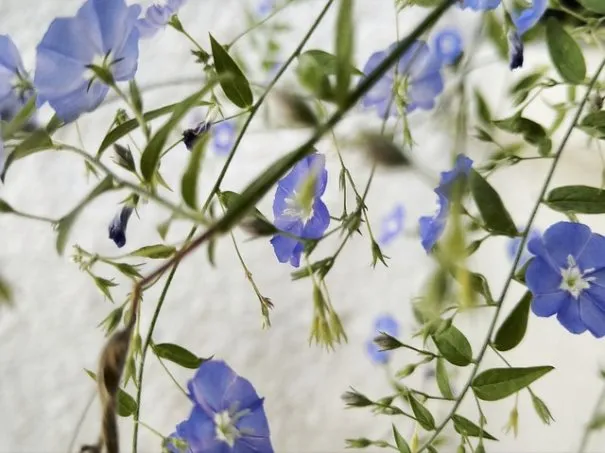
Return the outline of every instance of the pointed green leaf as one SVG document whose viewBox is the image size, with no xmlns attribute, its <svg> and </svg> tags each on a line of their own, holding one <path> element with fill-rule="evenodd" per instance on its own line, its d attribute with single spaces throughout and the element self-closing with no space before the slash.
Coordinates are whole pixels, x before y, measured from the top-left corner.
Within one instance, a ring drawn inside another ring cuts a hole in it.
<svg viewBox="0 0 605 453">
<path fill-rule="evenodd" d="M 566 81 L 573 84 L 579 84 L 583 82 L 586 76 L 586 64 L 581 49 L 572 36 L 570 36 L 560 23 L 556 19 L 551 17 L 546 21 L 546 37 L 549 51 L 552 62 L 562 78 Z"/>
<path fill-rule="evenodd" d="M 454 397 L 449 380 L 449 378 L 445 362 L 442 358 L 438 358 L 436 365 L 436 379 L 438 387 L 442 395 L 446 398 L 453 399 Z"/>
<path fill-rule="evenodd" d="M 253 101 L 253 95 L 247 79 L 233 59 L 229 55 L 222 45 L 217 42 L 211 34 L 210 36 L 211 48 L 214 61 L 214 65 L 219 76 L 223 76 L 220 81 L 220 85 L 228 99 L 236 106 L 242 108 L 246 108 L 252 105 Z"/>
<path fill-rule="evenodd" d="M 173 255 L 176 251 L 175 247 L 159 244 L 155 245 L 145 246 L 134 251 L 129 254 L 129 256 L 133 256 L 144 257 L 152 259 L 162 259 L 167 258 Z"/>
<path fill-rule="evenodd" d="M 499 328 L 495 336 L 493 343 L 495 348 L 500 351 L 507 351 L 513 349 L 522 341 L 527 329 L 530 305 L 532 298 L 531 292 L 527 291 Z"/>
<path fill-rule="evenodd" d="M 411 408 L 418 422 L 425 430 L 430 431 L 435 430 L 435 422 L 434 418 L 429 410 L 410 394 L 408 398 Z"/>
<path fill-rule="evenodd" d="M 153 345 L 153 350 L 158 357 L 168 360 L 188 369 L 197 369 L 202 364 L 205 359 L 200 358 L 181 346 L 170 343 L 163 343 L 161 344 Z"/>
<path fill-rule="evenodd" d="M 0 200 L 0 213 L 10 213 L 14 212 L 14 210 L 10 204 L 5 201 L 1 199 Z"/>
<path fill-rule="evenodd" d="M 411 453 L 411 450 L 408 444 L 398 431 L 394 424 L 392 424 L 393 434 L 395 442 L 397 448 L 400 453 Z"/>
<path fill-rule="evenodd" d="M 187 205 L 193 209 L 197 209 L 197 194 L 198 178 L 200 171 L 200 166 L 208 140 L 209 134 L 203 134 L 195 143 L 190 156 L 187 168 L 181 180 L 181 192 L 183 199 Z"/>
<path fill-rule="evenodd" d="M 326 75 L 337 75 L 337 70 L 338 64 L 336 56 L 322 50 L 315 49 L 311 49 L 302 53 L 300 57 L 309 57 L 316 61 Z M 363 75 L 363 72 L 351 65 L 349 70 L 355 75 Z"/>
<path fill-rule="evenodd" d="M 472 361 L 472 349 L 470 344 L 462 332 L 452 325 L 451 325 L 441 332 L 438 331 L 432 335 L 432 338 L 439 351 L 447 361 L 455 365 L 463 367 L 469 365 Z"/>
<path fill-rule="evenodd" d="M 335 46 L 337 59 L 336 84 L 336 91 L 338 100 L 341 105 L 347 97 L 349 89 L 351 77 L 351 64 L 353 53 L 354 40 L 353 21 L 353 0 L 340 0 L 340 7 L 338 13 L 337 20 Z"/>
<path fill-rule="evenodd" d="M 568 212 L 582 214 L 601 214 L 605 213 L 605 190 L 598 188 L 580 185 L 572 185 L 570 186 L 564 186 L 556 188 L 550 191 L 546 200 L 546 204 L 552 209 L 561 212 Z"/>
<path fill-rule="evenodd" d="M 487 370 L 478 375 L 472 382 L 472 388 L 477 398 L 487 401 L 494 401 L 502 399 L 513 394 L 526 387 L 536 380 L 552 370 L 553 366 L 537 366 L 539 367 L 516 368 L 496 368 Z"/>
<path fill-rule="evenodd" d="M 0 304 L 5 303 L 10 305 L 12 303 L 13 299 L 12 291 L 8 283 L 0 276 Z"/>
<path fill-rule="evenodd" d="M 549 425 L 554 419 L 549 409 L 543 401 L 532 392 L 530 392 L 534 409 L 541 420 L 544 424 Z"/>
<path fill-rule="evenodd" d="M 474 199 L 488 230 L 493 233 L 512 237 L 517 236 L 518 232 L 516 227 L 510 215 L 506 209 L 499 195 L 493 187 L 475 170 L 471 170 L 469 177 L 470 188 Z"/>
<path fill-rule="evenodd" d="M 452 420 L 454 424 L 454 428 L 457 433 L 470 437 L 480 437 L 484 439 L 493 440 L 497 441 L 498 439 L 493 436 L 466 418 L 457 414 L 452 415 Z"/>
<path fill-rule="evenodd" d="M 37 129 L 18 144 L 12 152 L 7 156 L 3 172 L 0 175 L 0 180 L 4 181 L 6 173 L 14 161 L 24 158 L 32 154 L 52 148 L 53 144 L 51 137 L 44 129 Z"/>
</svg>

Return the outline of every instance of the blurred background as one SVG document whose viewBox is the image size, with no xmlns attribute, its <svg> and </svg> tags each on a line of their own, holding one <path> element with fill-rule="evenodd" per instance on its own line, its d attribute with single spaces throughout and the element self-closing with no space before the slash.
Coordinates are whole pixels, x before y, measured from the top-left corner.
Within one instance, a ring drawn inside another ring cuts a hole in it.
<svg viewBox="0 0 605 453">
<path fill-rule="evenodd" d="M 346 409 L 339 396 L 351 386 L 375 399 L 389 392 L 387 373 L 368 358 L 365 347 L 377 315 L 391 313 L 401 324 L 401 337 L 408 340 L 414 332 L 410 300 L 420 295 L 434 264 L 414 236 L 418 217 L 435 212 L 434 183 L 451 161 L 454 125 L 447 116 L 448 97 L 443 95 L 442 113 L 413 113 L 409 120 L 416 144 L 412 154 L 420 169 L 378 170 L 367 203 L 373 228 L 379 232 L 383 220 L 397 204 L 405 205 L 405 232 L 383 249 L 390 265 L 373 267 L 369 239 L 358 235 L 347 246 L 327 279 L 332 300 L 344 324 L 349 341 L 330 352 L 308 342 L 312 313 L 312 290 L 309 280 L 290 281 L 291 266 L 278 263 L 267 239 L 249 241 L 246 233 L 236 230 L 239 247 L 263 295 L 272 299 L 271 328 L 263 330 L 258 302 L 227 236 L 217 243 L 215 268 L 209 264 L 204 249 L 192 254 L 178 269 L 153 340 L 181 344 L 200 356 L 220 358 L 253 383 L 264 400 L 276 452 L 344 452 L 346 438 L 391 439 L 391 420 L 409 437 L 413 428 L 407 419 L 373 415 L 370 411 Z M 47 225 L 2 214 L 0 218 L 0 269 L 13 286 L 16 302 L 14 308 L 0 310 L 0 452 L 65 452 L 77 430 L 76 448 L 97 439 L 100 409 L 96 400 L 78 430 L 78 424 L 96 388 L 83 369 L 94 369 L 105 337 L 98 324 L 113 308 L 77 264 L 55 252 L 55 232 Z M 501 440 L 486 446 L 491 452 L 575 452 L 603 383 L 599 376 L 605 354 L 602 343 L 588 334 L 573 337 L 554 320 L 531 316 L 526 340 L 506 356 L 514 366 L 553 365 L 556 369 L 531 387 L 549 406 L 556 423 L 545 427 L 533 411 L 528 393 L 520 393 L 518 437 L 503 432 L 514 399 L 484 405 L 490 432 Z M 0 191 L 0 197 L 25 211 L 57 218 L 72 209 L 93 182 L 85 176 L 83 161 L 72 155 L 46 152 L 17 162 Z M 204 75 L 191 56 L 189 44 L 171 28 L 142 43 L 137 81 L 144 90 L 145 105 L 152 108 L 182 99 Z M 476 47 L 476 68 L 467 81 L 482 90 L 498 118 L 513 113 L 506 93 L 511 83 L 549 59 L 540 44 L 527 48 L 525 68 L 512 74 L 484 39 L 477 39 L 480 14 L 455 9 L 435 27 L 457 26 L 467 46 Z M 272 32 L 279 46 L 274 58 L 282 61 L 290 55 L 323 6 L 322 0 L 298 0 L 232 48 L 246 63 L 250 79 L 264 84 L 269 77 L 259 66 Z M 276 128 L 266 115 L 257 116 L 224 180 L 223 189 L 239 191 L 257 174 L 302 141 L 309 131 Z M 27 68 L 34 68 L 36 46 L 53 17 L 74 15 L 81 0 L 1 0 L 0 5 L 0 34 L 9 34 L 20 49 Z M 248 26 L 246 11 L 254 11 L 258 4 L 241 0 L 189 0 L 179 15 L 187 31 L 207 48 L 209 31 L 221 42 L 229 42 Z M 190 405 L 152 355 L 147 356 L 141 420 L 167 436 L 189 413 Z M 396 39 L 395 12 L 392 0 L 358 0 L 355 4 L 356 31 L 355 62 L 360 69 L 374 51 L 385 49 Z M 550 162 L 535 161 L 498 172 L 492 179 L 517 224 L 525 224 Z M 121 253 L 107 237 L 107 227 L 126 193 L 110 193 L 85 210 L 74 228 L 69 242 L 100 254 L 115 256 Z M 602 170 L 597 150 L 579 133 L 573 137 L 555 177 L 555 185 L 577 183 L 600 186 Z M 487 276 L 496 296 L 511 265 L 506 239 L 490 239 L 474 257 L 472 267 Z M 126 251 L 161 241 L 155 227 L 168 218 L 168 213 L 151 203 L 141 206 L 129 223 Z M 92 150 L 99 144 L 120 103 L 109 103 L 78 121 L 85 147 Z M 317 147 L 326 156 L 329 179 L 324 201 L 337 216 L 343 202 L 337 188 L 339 166 L 333 143 L 327 137 Z M 162 161 L 163 177 L 176 188 L 190 155 L 181 144 Z M 478 310 L 456 319 L 477 350 L 487 327 L 488 315 Z M 360 127 L 380 127 L 375 115 L 356 110 L 337 130 L 338 137 L 351 138 Z M 311 38 L 307 47 L 333 51 L 335 7 Z M 224 162 L 224 156 L 209 152 L 199 190 L 207 194 Z M 370 166 L 362 154 L 345 148 L 345 158 L 355 180 L 364 185 Z M 415 26 L 427 10 L 411 7 L 399 16 L 401 36 Z M 145 294 L 140 323 L 145 333 L 159 292 L 157 287 Z M 553 117 L 543 101 L 554 103 L 559 93 L 553 91 L 529 110 L 537 121 Z M 159 452 L 160 439 L 143 428 L 140 433 L 140 452 Z M 116 278 L 115 301 L 123 301 L 131 288 L 128 281 L 107 271 L 106 278 Z M 471 139 L 466 152 L 479 163 L 490 151 L 486 145 Z M 563 217 L 542 207 L 536 226 L 542 230 Z M 181 240 L 190 228 L 183 221 L 172 226 L 166 242 Z M 399 349 L 389 365 L 393 371 L 416 358 Z M 510 291 L 503 314 L 509 311 L 524 292 L 518 284 Z M 127 452 L 133 424 L 131 419 L 121 421 L 122 442 Z M 58 133 L 62 141 L 77 143 L 77 130 L 69 126 Z M 605 451 L 603 434 L 595 433 L 587 451 Z M 429 392 L 435 386 L 419 372 L 410 381 Z M 193 372 L 168 364 L 177 379 L 184 385 Z M 478 420 L 473 400 L 463 403 L 462 415 Z M 605 220 L 595 217 L 581 219 L 604 234 Z M 297 88 L 294 71 L 288 71 L 279 86 Z M 272 196 L 266 196 L 258 207 L 271 219 Z M 453 387 L 462 387 L 469 369 L 458 369 Z M 336 241 L 321 244 L 316 256 L 334 252 Z M 437 421 L 447 413 L 448 406 L 431 405 Z M 439 451 L 454 451 L 458 439 L 449 432 L 452 443 Z M 596 65 L 590 49 L 587 54 L 589 73 Z M 272 21 L 289 26 L 278 32 L 272 31 Z M 498 365 L 498 359 L 487 354 L 486 365 Z M 167 196 L 178 201 L 178 191 Z"/>
</svg>

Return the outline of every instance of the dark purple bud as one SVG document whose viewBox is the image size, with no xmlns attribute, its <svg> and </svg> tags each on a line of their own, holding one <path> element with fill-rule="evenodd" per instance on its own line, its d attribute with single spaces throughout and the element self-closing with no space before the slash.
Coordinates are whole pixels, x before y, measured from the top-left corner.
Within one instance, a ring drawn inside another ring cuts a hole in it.
<svg viewBox="0 0 605 453">
<path fill-rule="evenodd" d="M 510 69 L 512 70 L 523 66 L 524 58 L 524 50 L 523 43 L 519 34 L 517 30 L 510 30 L 507 36 L 508 40 L 509 48 L 509 59 Z"/>
<path fill-rule="evenodd" d="M 195 145 L 195 144 L 200 136 L 207 132 L 211 128 L 211 123 L 202 122 L 194 128 L 186 129 L 183 133 L 183 141 L 187 149 L 191 151 Z"/>
<path fill-rule="evenodd" d="M 123 247 L 126 243 L 126 230 L 128 222 L 134 208 L 130 206 L 123 206 L 121 210 L 116 215 L 112 221 L 109 226 L 109 238 L 114 241 L 118 248 Z"/>
</svg>

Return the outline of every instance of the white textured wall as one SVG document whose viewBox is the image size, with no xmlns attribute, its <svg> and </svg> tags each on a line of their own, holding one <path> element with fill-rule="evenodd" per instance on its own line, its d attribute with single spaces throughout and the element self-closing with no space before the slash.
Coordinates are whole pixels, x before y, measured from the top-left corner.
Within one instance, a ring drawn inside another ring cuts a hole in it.
<svg viewBox="0 0 605 453">
<path fill-rule="evenodd" d="M 267 241 L 242 242 L 246 237 L 238 232 L 242 251 L 263 293 L 275 302 L 271 329 L 262 331 L 258 303 L 240 268 L 229 240 L 224 238 L 217 247 L 218 269 L 210 267 L 202 250 L 185 260 L 177 274 L 155 333 L 155 341 L 180 343 L 199 354 L 224 358 L 237 372 L 251 380 L 265 399 L 276 452 L 342 452 L 346 437 L 390 437 L 390 420 L 364 411 L 345 410 L 338 396 L 351 385 L 375 397 L 387 390 L 383 371 L 369 364 L 363 348 L 375 315 L 389 310 L 402 321 L 406 336 L 411 330 L 410 298 L 418 295 L 431 264 L 416 239 L 401 238 L 384 251 L 392 258 L 389 267 L 371 271 L 369 244 L 364 238 L 356 238 L 345 250 L 328 279 L 331 296 L 349 334 L 349 342 L 330 353 L 307 343 L 312 311 L 309 281 L 289 282 L 290 267 L 278 264 Z M 3 274 L 14 283 L 17 306 L 0 312 L 0 452 L 65 451 L 81 413 L 95 387 L 82 368 L 94 368 L 104 337 L 96 325 L 113 307 L 101 297 L 89 278 L 67 256 L 58 257 L 54 250 L 55 233 L 48 226 L 7 216 L 0 216 L 0 264 Z M 527 394 L 520 395 L 521 431 L 517 440 L 501 431 L 514 401 L 486 405 L 490 431 L 502 439 L 490 451 L 565 452 L 575 449 L 600 385 L 595 375 L 604 356 L 602 343 L 587 335 L 570 336 L 552 319 L 531 318 L 529 333 L 522 347 L 508 355 L 515 366 L 551 364 L 558 368 L 533 387 L 550 406 L 557 424 L 543 427 L 534 414 Z M 0 196 L 24 210 L 54 217 L 67 212 L 89 185 L 83 175 L 83 163 L 72 156 L 47 153 L 19 161 L 0 190 Z M 80 0 L 2 0 L 0 4 L 0 33 L 11 33 L 30 68 L 33 64 L 35 46 L 53 16 L 74 14 Z M 433 211 L 435 195 L 422 179 L 410 171 L 380 172 L 368 201 L 375 225 L 396 201 L 405 203 L 410 226 L 419 215 Z M 255 122 L 222 186 L 239 191 L 252 177 L 301 140 L 303 133 L 267 132 L 260 119 Z M 147 363 L 141 420 L 167 434 L 187 415 L 190 406 L 150 354 Z M 138 79 L 142 84 L 197 74 L 186 45 L 174 31 L 166 31 L 157 39 L 143 43 Z M 180 17 L 188 30 L 205 43 L 209 31 L 224 42 L 241 31 L 240 0 L 190 0 Z M 358 0 L 357 5 L 357 62 L 360 67 L 373 50 L 386 47 L 395 38 L 391 0 Z M 547 164 L 523 164 L 494 178 L 517 223 L 525 222 Z M 123 194 L 106 195 L 84 212 L 70 240 L 103 255 L 117 253 L 105 230 Z M 445 168 L 450 143 L 442 129 L 416 115 L 417 159 L 434 172 Z M 598 157 L 579 136 L 567 151 L 556 181 L 599 184 L 600 169 L 593 164 Z M 128 227 L 128 250 L 159 241 L 155 227 L 167 214 L 153 205 L 146 205 Z M 508 266 L 504 240 L 494 240 L 478 253 L 477 267 L 492 280 L 496 295 Z M 295 27 L 284 42 L 284 55 L 294 48 L 323 3 L 309 0 L 285 13 Z M 505 82 L 513 77 L 501 63 L 474 75 L 494 104 L 504 106 Z M 80 120 L 86 145 L 94 149 L 111 119 L 111 106 Z M 337 161 L 329 140 L 317 146 L 326 155 L 331 176 L 325 202 L 337 213 L 342 205 L 337 190 Z M 176 185 L 189 155 L 183 148 L 173 151 L 163 165 L 167 181 Z M 179 100 L 187 91 L 186 86 L 148 93 L 148 106 Z M 310 41 L 309 47 L 332 48 L 332 13 Z M 98 409 L 96 405 L 86 418 L 77 443 L 94 441 L 98 427 Z M 486 327 L 486 318 L 477 313 L 465 319 L 465 329 L 477 344 Z M 206 164 L 202 190 L 207 191 L 223 160 L 213 155 Z M 356 179 L 363 182 L 367 175 L 366 163 L 355 154 L 346 155 Z M 146 293 L 142 316 L 143 328 L 148 324 L 159 291 Z M 141 452 L 159 451 L 157 438 L 142 428 Z M 472 13 L 452 17 L 463 26 L 467 41 L 471 36 Z M 543 227 L 561 217 L 542 209 L 538 224 Z M 416 23 L 417 11 L 400 19 L 403 32 Z M 182 238 L 189 226 L 182 224 L 174 228 L 168 240 Z M 123 445 L 130 445 L 131 423 L 122 423 Z M 527 62 L 547 59 L 542 51 L 528 51 Z M 507 300 L 506 312 L 522 292 L 516 286 Z M 192 373 L 173 367 L 174 374 L 184 383 Z M 479 160 L 485 151 L 476 144 L 467 152 Z M 74 129 L 61 132 L 63 141 L 76 141 Z M 466 404 L 463 413 L 476 421 L 474 404 Z M 123 281 L 115 300 L 121 301 L 130 287 Z M 405 351 L 395 356 L 394 366 L 410 358 Z M 321 245 L 317 255 L 333 250 L 334 243 Z M 598 451 L 604 437 L 595 437 L 591 450 Z M 270 214 L 269 196 L 259 206 Z M 402 418 L 399 429 L 408 434 L 410 428 Z M 605 221 L 593 220 L 605 233 Z M 442 418 L 444 409 L 433 408 Z M 547 114 L 537 110 L 538 120 Z"/>
</svg>

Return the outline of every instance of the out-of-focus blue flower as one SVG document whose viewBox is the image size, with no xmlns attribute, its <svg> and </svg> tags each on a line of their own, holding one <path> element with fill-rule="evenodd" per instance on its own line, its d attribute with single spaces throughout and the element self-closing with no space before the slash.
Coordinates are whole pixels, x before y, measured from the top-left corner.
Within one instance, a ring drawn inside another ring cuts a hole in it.
<svg viewBox="0 0 605 453">
<path fill-rule="evenodd" d="M 529 241 L 535 238 L 539 238 L 541 234 L 539 230 L 532 228 L 528 235 L 528 241 L 525 248 L 522 253 L 518 265 L 521 268 L 532 256 L 527 249 L 527 245 Z M 518 237 L 514 238 L 509 238 L 507 245 L 507 252 L 510 259 L 513 260 L 518 252 L 519 247 L 521 242 L 521 238 Z M 524 229 L 520 229 L 521 231 Z"/>
<path fill-rule="evenodd" d="M 133 210 L 133 206 L 125 205 L 121 209 L 116 215 L 109 225 L 109 238 L 114 241 L 118 248 L 122 248 L 126 243 L 126 230 L 128 222 Z"/>
<path fill-rule="evenodd" d="M 149 38 L 155 35 L 158 31 L 166 26 L 173 15 L 177 13 L 179 9 L 183 6 L 186 0 L 166 0 L 163 5 L 157 4 L 153 4 L 147 9 L 143 18 L 138 19 L 136 25 L 140 33 L 141 38 Z"/>
<path fill-rule="evenodd" d="M 0 35 L 0 120 L 9 121 L 14 117 L 34 93 L 32 85 L 28 75 L 24 68 L 19 52 L 11 38 L 6 35 Z"/>
<path fill-rule="evenodd" d="M 377 344 L 372 340 L 382 332 L 387 334 L 393 337 L 397 337 L 399 334 L 399 324 L 394 317 L 388 314 L 384 314 L 376 318 L 373 331 L 372 336 L 366 343 L 367 352 L 373 362 L 380 364 L 386 364 L 390 358 L 390 351 L 381 351 Z"/>
<path fill-rule="evenodd" d="M 236 126 L 234 122 L 235 121 L 227 120 L 212 124 L 211 130 L 212 146 L 216 154 L 221 155 L 228 155 L 233 147 L 236 135 Z"/>
<path fill-rule="evenodd" d="M 267 16 L 272 12 L 275 7 L 276 0 L 259 0 L 256 6 L 256 11 L 258 15 L 258 16 L 263 17 Z"/>
<path fill-rule="evenodd" d="M 38 92 L 38 101 L 40 105 L 47 101 L 63 121 L 68 122 L 75 120 L 83 113 L 93 111 L 106 97 L 109 87 L 99 79 L 89 67 L 95 65 L 103 67 L 110 72 L 115 81 L 125 81 L 133 78 L 137 68 L 139 33 L 135 24 L 142 8 L 138 5 L 127 6 L 124 0 L 87 0 L 74 17 L 54 19 L 37 48 L 37 63 L 34 80 L 34 84 Z"/>
<path fill-rule="evenodd" d="M 188 384 L 188 392 L 194 406 L 188 419 L 177 426 L 175 435 L 189 444 L 187 453 L 273 453 L 273 448 L 271 444 L 269 427 L 262 401 L 249 381 L 239 376 L 223 361 L 210 360 L 203 363 Z M 179 450 L 172 447 L 174 452 Z"/>
<path fill-rule="evenodd" d="M 191 151 L 199 138 L 208 131 L 211 127 L 211 123 L 203 121 L 193 128 L 186 129 L 183 133 L 183 142 L 188 150 Z"/>
<path fill-rule="evenodd" d="M 461 8 L 470 8 L 477 11 L 491 10 L 497 8 L 500 4 L 502 0 L 463 0 L 461 4 L 460 3 Z"/>
<path fill-rule="evenodd" d="M 461 34 L 455 29 L 449 28 L 440 31 L 433 40 L 433 45 L 438 58 L 441 60 L 442 64 L 451 65 L 458 59 L 462 52 L 463 46 Z"/>
<path fill-rule="evenodd" d="M 467 177 L 473 165 L 473 161 L 465 155 L 461 154 L 457 156 L 454 168 L 449 171 L 442 172 L 439 186 L 434 191 L 438 197 L 438 209 L 433 216 L 424 216 L 419 219 L 419 227 L 422 244 L 427 253 L 431 251 L 437 241 L 443 233 L 449 213 L 449 203 L 453 186 L 460 178 Z"/>
<path fill-rule="evenodd" d="M 443 91 L 443 80 L 440 71 L 442 62 L 435 52 L 431 51 L 426 43 L 422 41 L 415 41 L 405 54 L 400 59 L 396 67 L 390 70 L 362 97 L 362 106 L 367 107 L 374 107 L 380 117 L 384 118 L 397 114 L 397 98 L 401 99 L 407 112 L 411 112 L 416 109 L 430 110 L 435 106 L 435 98 Z M 394 43 L 385 51 L 380 51 L 372 54 L 362 70 L 366 75 L 373 71 L 396 47 L 398 43 Z"/>
<path fill-rule="evenodd" d="M 523 34 L 536 25 L 547 9 L 548 0 L 533 0 L 532 6 L 512 15 L 512 20 L 515 28 L 508 31 L 509 55 L 509 61 L 511 69 L 522 67 L 524 59 L 524 49 L 522 39 Z"/>
<path fill-rule="evenodd" d="M 529 264 L 525 276 L 527 285 L 533 296 L 531 307 L 536 316 L 547 317 L 557 314 L 558 321 L 571 333 L 578 334 L 588 330 L 597 338 L 605 336 L 605 237 L 599 234 L 592 233 L 589 227 L 583 224 L 567 222 L 558 222 L 547 229 L 542 237 L 532 239 L 528 246 L 529 251 L 535 256 Z"/>
<path fill-rule="evenodd" d="M 274 223 L 277 228 L 294 236 L 310 239 L 320 238 L 329 225 L 330 221 L 329 211 L 321 199 L 326 187 L 328 175 L 325 165 L 325 156 L 314 152 L 300 161 L 294 166 L 290 173 L 278 182 L 273 205 Z M 295 267 L 299 266 L 302 252 L 304 248 L 303 243 L 292 237 L 281 234 L 277 234 L 270 240 L 279 262 L 284 263 L 288 262 Z"/>
<path fill-rule="evenodd" d="M 394 208 L 383 220 L 380 236 L 378 240 L 381 245 L 387 245 L 395 239 L 403 230 L 405 217 L 405 209 L 403 205 L 399 204 L 394 207 Z"/>
</svg>

